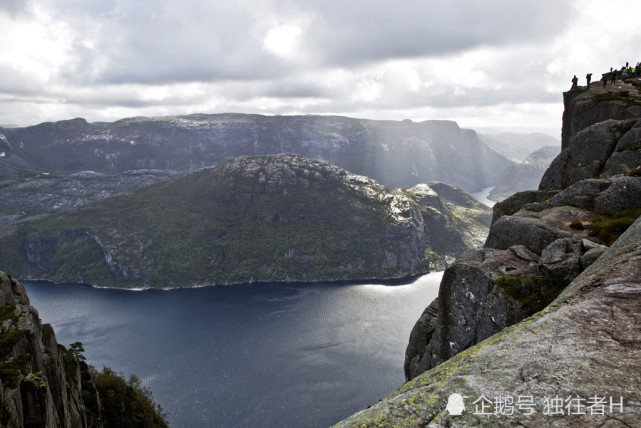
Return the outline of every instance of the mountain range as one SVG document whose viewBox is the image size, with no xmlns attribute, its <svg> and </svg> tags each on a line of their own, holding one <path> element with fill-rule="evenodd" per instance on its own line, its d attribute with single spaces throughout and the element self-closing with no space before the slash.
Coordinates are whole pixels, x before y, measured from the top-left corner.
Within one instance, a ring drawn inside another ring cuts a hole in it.
<svg viewBox="0 0 641 428">
<path fill-rule="evenodd" d="M 238 114 L 195 114 L 187 116 L 130 118 L 108 123 L 89 123 L 81 118 L 20 128 L 0 128 L 0 185 L 9 183 L 21 176 L 39 173 L 67 174 L 87 170 L 108 174 L 144 169 L 187 171 L 216 165 L 229 157 L 287 153 L 294 153 L 313 159 L 323 160 L 357 174 L 370 177 L 391 188 L 407 188 L 432 181 L 446 182 L 471 192 L 495 184 L 505 169 L 513 163 L 482 142 L 474 131 L 462 129 L 453 121 L 378 121 L 335 116 L 269 116 Z"/>
</svg>

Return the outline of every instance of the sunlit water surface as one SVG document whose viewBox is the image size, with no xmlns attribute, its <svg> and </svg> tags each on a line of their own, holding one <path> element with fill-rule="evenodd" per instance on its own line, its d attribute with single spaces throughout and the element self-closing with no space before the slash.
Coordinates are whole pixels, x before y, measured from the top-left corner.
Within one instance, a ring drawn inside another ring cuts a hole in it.
<svg viewBox="0 0 641 428">
<path fill-rule="evenodd" d="M 313 284 L 260 284 L 190 289 L 129 291 L 63 284 L 25 283 L 31 302 L 38 310 L 42 320 L 54 326 L 59 343 L 84 342 L 87 360 L 98 368 L 106 365 L 127 375 L 134 373 L 153 391 L 154 397 L 167 412 L 171 427 L 328 426 L 375 402 L 402 384 L 404 353 L 411 329 L 426 306 L 436 297 L 442 272 L 423 276 L 410 283 L 398 285 L 321 283 Z"/>
</svg>

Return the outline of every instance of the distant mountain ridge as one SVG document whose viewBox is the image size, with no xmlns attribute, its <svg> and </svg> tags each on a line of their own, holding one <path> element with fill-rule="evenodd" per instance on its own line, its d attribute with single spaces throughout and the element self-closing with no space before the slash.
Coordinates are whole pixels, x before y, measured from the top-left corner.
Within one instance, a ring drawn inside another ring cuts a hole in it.
<svg viewBox="0 0 641 428">
<path fill-rule="evenodd" d="M 110 123 L 90 123 L 80 118 L 20 128 L 0 128 L 0 152 L 5 153 L 0 160 L 0 181 L 14 178 L 21 168 L 48 172 L 69 173 L 87 170 L 110 174 L 131 170 L 148 169 L 187 171 L 215 165 L 234 156 L 291 153 L 326 161 L 355 173 L 370 177 L 389 187 L 408 188 L 419 183 L 441 181 L 472 191 L 495 184 L 511 162 L 484 144 L 473 130 L 462 129 L 453 121 L 379 121 L 336 116 L 268 116 L 230 113 L 147 118 L 143 117 L 129 118 Z"/>
<path fill-rule="evenodd" d="M 516 162 L 524 161 L 530 154 L 537 150 L 547 146 L 558 146 L 560 152 L 561 140 L 543 133 L 522 133 L 506 132 L 504 133 L 490 135 L 484 134 L 479 134 L 479 138 L 492 149 L 509 159 Z"/>
<path fill-rule="evenodd" d="M 542 177 L 550 164 L 560 152 L 560 146 L 545 146 L 530 154 L 522 163 L 514 165 L 508 168 L 501 179 L 488 195 L 488 198 L 495 201 L 501 201 L 518 192 L 537 189 Z"/>
</svg>

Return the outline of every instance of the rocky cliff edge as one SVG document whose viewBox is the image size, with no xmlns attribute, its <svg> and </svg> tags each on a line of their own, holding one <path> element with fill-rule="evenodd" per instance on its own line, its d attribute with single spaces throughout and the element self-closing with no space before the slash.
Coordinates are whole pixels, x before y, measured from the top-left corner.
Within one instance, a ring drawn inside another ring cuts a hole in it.
<svg viewBox="0 0 641 428">
<path fill-rule="evenodd" d="M 533 316 L 468 349 L 411 381 L 380 402 L 342 422 L 336 426 L 517 426 L 626 427 L 639 426 L 641 407 L 641 341 L 637 335 L 641 320 L 641 220 L 637 220 L 632 227 L 593 264 L 578 276 L 553 303 Z M 450 394 L 461 394 L 465 409 L 459 417 L 446 410 Z"/>
<path fill-rule="evenodd" d="M 416 425 L 443 426 L 495 425 L 558 426 L 627 426 L 639 413 L 639 379 L 637 363 L 639 345 L 630 332 L 639 327 L 639 238 L 641 226 L 638 220 L 622 238 L 616 239 L 641 213 L 641 179 L 637 175 L 641 165 L 640 116 L 636 95 L 626 101 L 624 93 L 611 94 L 600 89 L 566 92 L 562 153 L 553 161 L 542 180 L 538 191 L 520 192 L 495 206 L 493 222 L 484 248 L 460 259 L 445 271 L 438 298 L 428 306 L 413 329 L 406 353 L 405 374 L 412 381 L 377 405 L 344 422 L 341 426 L 363 424 L 370 426 Z M 444 410 L 450 393 L 459 392 L 467 402 L 466 412 L 459 418 Z M 587 407 L 588 400 L 615 400 L 608 412 L 595 414 L 597 406 Z M 512 401 L 505 415 L 505 398 L 534 400 L 535 413 L 525 404 L 516 410 Z M 479 399 L 493 405 L 490 415 L 473 414 Z M 567 406 L 551 413 L 550 403 Z M 495 414 L 494 403 L 501 407 Z"/>
<path fill-rule="evenodd" d="M 108 368 L 99 373 L 84 361 L 82 344 L 78 342 L 72 345 L 69 350 L 57 343 L 52 325 L 41 323 L 36 309 L 31 306 L 25 288 L 11 276 L 0 270 L 0 426 L 10 428 L 73 428 L 125 426 L 167 427 L 160 407 L 152 401 L 151 392 L 141 387 L 134 377 L 128 383 Z"/>
</svg>

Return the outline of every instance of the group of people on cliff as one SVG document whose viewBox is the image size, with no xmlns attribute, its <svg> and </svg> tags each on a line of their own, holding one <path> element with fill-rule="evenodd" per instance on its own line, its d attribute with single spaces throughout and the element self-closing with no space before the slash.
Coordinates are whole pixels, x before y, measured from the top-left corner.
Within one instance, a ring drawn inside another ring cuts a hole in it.
<svg viewBox="0 0 641 428">
<path fill-rule="evenodd" d="M 606 86 L 607 82 L 611 82 L 613 86 L 616 82 L 617 77 L 622 78 L 633 76 L 641 76 L 641 60 L 633 67 L 628 62 L 618 70 L 611 67 L 609 72 L 603 73 L 601 80 L 604 88 Z M 572 79 L 572 84 L 571 89 L 578 89 L 578 79 L 575 74 Z M 592 73 L 588 73 L 586 76 L 587 88 L 588 90 L 590 87 Z"/>
</svg>

